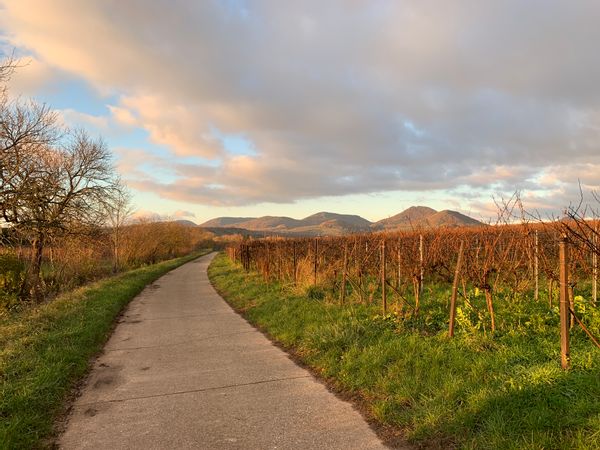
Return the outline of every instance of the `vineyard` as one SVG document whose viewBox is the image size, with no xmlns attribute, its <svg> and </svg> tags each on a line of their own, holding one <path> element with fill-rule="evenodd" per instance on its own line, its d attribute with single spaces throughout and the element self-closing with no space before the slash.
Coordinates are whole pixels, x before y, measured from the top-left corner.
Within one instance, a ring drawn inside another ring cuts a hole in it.
<svg viewBox="0 0 600 450">
<path fill-rule="evenodd" d="M 576 333 L 600 348 L 600 344 L 595 336 L 600 336 L 600 309 L 597 300 L 598 255 L 596 222 L 580 221 L 493 226 L 473 228 L 419 230 L 407 232 L 296 239 L 270 238 L 241 241 L 227 248 L 228 257 L 246 270 L 260 273 L 266 282 L 273 282 L 303 290 L 309 299 L 326 301 L 330 303 L 379 305 L 382 319 L 427 335 L 448 331 L 450 338 L 456 333 L 504 334 L 519 331 L 531 333 L 553 330 L 560 336 L 562 367 L 567 368 L 570 362 L 569 338 Z"/>
</svg>

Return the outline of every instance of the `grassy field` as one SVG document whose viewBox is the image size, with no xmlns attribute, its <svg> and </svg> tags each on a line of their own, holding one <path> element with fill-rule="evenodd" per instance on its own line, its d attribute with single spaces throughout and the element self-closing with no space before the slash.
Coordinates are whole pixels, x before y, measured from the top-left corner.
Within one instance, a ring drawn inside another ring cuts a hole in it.
<svg viewBox="0 0 600 450">
<path fill-rule="evenodd" d="M 211 280 L 226 299 L 252 322 L 264 330 L 275 340 L 294 351 L 308 365 L 341 390 L 359 395 L 376 421 L 400 429 L 410 443 L 430 448 L 525 449 L 600 449 L 600 352 L 577 330 L 573 330 L 572 353 L 572 370 L 565 372 L 560 369 L 558 329 L 555 314 L 530 301 L 511 302 L 511 317 L 519 325 L 494 334 L 485 333 L 463 313 L 459 319 L 458 335 L 451 340 L 446 337 L 445 325 L 427 324 L 427 320 L 444 324 L 447 317 L 438 313 L 445 308 L 449 292 L 441 290 L 437 292 L 439 308 L 427 310 L 426 302 L 435 303 L 431 298 L 425 299 L 422 323 L 400 320 L 393 315 L 381 317 L 379 307 L 353 304 L 342 307 L 331 303 L 318 289 L 310 288 L 304 292 L 272 283 L 266 284 L 258 274 L 247 273 L 220 254 L 208 269 Z M 508 317 L 502 299 L 498 299 L 498 317 Z"/>
<path fill-rule="evenodd" d="M 64 410 L 64 405 L 76 383 L 86 374 L 91 358 L 101 350 L 109 335 L 115 320 L 125 305 L 147 285 L 167 272 L 207 252 L 203 252 L 134 270 L 92 284 L 63 295 L 45 304 L 0 317 L 0 448 L 5 449 L 47 447 L 51 442 L 54 421 Z"/>
</svg>

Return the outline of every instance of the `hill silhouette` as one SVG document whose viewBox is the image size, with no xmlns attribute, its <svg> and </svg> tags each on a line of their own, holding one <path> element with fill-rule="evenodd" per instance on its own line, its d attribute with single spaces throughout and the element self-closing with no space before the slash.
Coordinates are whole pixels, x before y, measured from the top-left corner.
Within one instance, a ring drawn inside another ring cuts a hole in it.
<svg viewBox="0 0 600 450">
<path fill-rule="evenodd" d="M 329 212 L 319 212 L 302 219 L 298 219 L 282 216 L 265 216 L 257 218 L 239 217 L 221 217 L 210 220 L 200 225 L 218 234 L 226 232 L 231 233 L 234 229 L 258 232 L 264 235 L 313 236 L 332 236 L 359 232 L 405 230 L 425 228 L 472 226 L 480 226 L 484 223 L 456 211 L 446 210 L 440 211 L 424 206 L 413 206 L 396 215 L 373 223 L 357 215 L 341 214 Z"/>
</svg>

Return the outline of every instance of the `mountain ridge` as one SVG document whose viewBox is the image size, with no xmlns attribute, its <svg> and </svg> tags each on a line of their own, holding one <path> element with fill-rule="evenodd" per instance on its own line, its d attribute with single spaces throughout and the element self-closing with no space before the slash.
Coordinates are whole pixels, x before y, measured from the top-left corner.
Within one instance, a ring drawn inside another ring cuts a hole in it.
<svg viewBox="0 0 600 450">
<path fill-rule="evenodd" d="M 269 234 L 297 236 L 333 236 L 361 232 L 392 231 L 404 231 L 414 229 L 469 226 L 482 226 L 486 224 L 456 211 L 450 210 L 435 211 L 437 210 L 424 206 L 412 206 L 393 216 L 375 222 L 371 222 L 358 215 L 333 213 L 324 211 L 313 214 L 301 219 L 296 219 L 284 216 L 264 216 L 255 218 L 243 217 L 220 217 L 212 219 L 198 226 L 205 228 L 209 228 L 214 232 L 236 229 Z"/>
</svg>

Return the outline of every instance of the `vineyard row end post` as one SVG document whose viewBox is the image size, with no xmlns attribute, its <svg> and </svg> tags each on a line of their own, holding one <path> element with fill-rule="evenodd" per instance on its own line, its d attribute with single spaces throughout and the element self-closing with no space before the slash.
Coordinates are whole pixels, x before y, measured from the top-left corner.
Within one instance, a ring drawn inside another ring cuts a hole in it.
<svg viewBox="0 0 600 450">
<path fill-rule="evenodd" d="M 559 305 L 560 319 L 561 358 L 561 365 L 563 369 L 568 369 L 570 365 L 569 330 L 570 322 L 569 299 L 569 281 L 568 272 L 569 250 L 568 243 L 566 235 L 562 235 L 559 241 L 559 267 L 560 289 L 560 301 Z"/>
<path fill-rule="evenodd" d="M 423 294 L 424 278 L 424 239 L 422 234 L 420 234 L 419 237 L 419 257 L 420 265 L 419 284 L 418 288 L 419 292 L 419 294 Z"/>
<path fill-rule="evenodd" d="M 452 289 L 450 308 L 449 331 L 449 337 L 454 337 L 454 331 L 456 311 L 456 304 L 458 285 L 459 280 L 462 261 L 464 248 L 464 241 L 461 241 L 458 254 L 454 277 Z"/>
<path fill-rule="evenodd" d="M 535 301 L 538 301 L 539 297 L 539 241 L 538 230 L 535 230 L 534 235 L 534 279 L 535 284 L 534 297 Z"/>
<path fill-rule="evenodd" d="M 386 285 L 386 243 L 384 238 L 381 244 L 381 278 L 382 300 L 382 307 L 384 316 L 387 312 L 387 308 Z"/>
<path fill-rule="evenodd" d="M 592 269 L 593 274 L 592 275 L 592 299 L 594 304 L 597 305 L 597 289 L 598 267 L 598 225 L 596 224 L 594 228 L 593 239 Z"/>
</svg>

